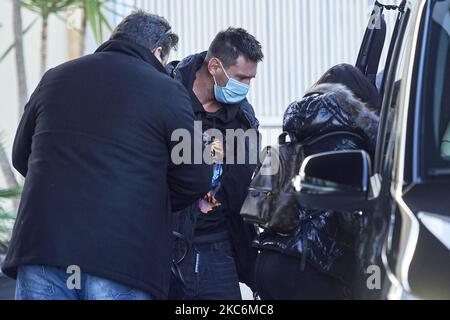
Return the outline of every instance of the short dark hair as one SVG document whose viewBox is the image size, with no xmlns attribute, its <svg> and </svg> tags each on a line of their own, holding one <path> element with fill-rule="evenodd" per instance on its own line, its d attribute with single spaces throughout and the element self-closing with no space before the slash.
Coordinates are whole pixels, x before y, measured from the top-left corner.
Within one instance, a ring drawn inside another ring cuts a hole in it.
<svg viewBox="0 0 450 320">
<path fill-rule="evenodd" d="M 263 60 L 264 56 L 262 52 L 262 48 L 260 43 L 254 36 L 250 34 L 244 29 L 231 27 L 226 30 L 219 32 L 211 44 L 205 61 L 208 62 L 215 57 L 221 60 L 225 67 L 229 67 L 235 64 L 240 55 L 242 55 L 247 59 L 254 62 L 259 62 Z"/>
<path fill-rule="evenodd" d="M 169 53 L 172 48 L 176 48 L 179 39 L 178 35 L 171 32 L 171 27 L 168 21 L 163 17 L 153 14 L 147 13 L 141 10 L 138 10 L 125 17 L 120 24 L 116 27 L 111 36 L 110 40 L 119 39 L 125 39 L 133 42 L 151 50 L 162 47 L 161 58 L 164 58 Z"/>
</svg>

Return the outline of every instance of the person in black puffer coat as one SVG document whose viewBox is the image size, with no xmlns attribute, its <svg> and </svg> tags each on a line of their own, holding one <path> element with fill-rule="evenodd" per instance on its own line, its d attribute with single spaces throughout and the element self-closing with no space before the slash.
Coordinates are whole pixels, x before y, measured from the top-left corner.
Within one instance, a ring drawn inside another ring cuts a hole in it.
<svg viewBox="0 0 450 320">
<path fill-rule="evenodd" d="M 355 245 L 358 232 L 358 218 L 355 214 L 330 211 L 317 211 L 300 209 L 300 223 L 294 232 L 287 237 L 268 231 L 261 233 L 254 242 L 254 246 L 260 250 L 257 260 L 255 273 L 257 293 L 262 300 L 273 299 L 295 300 L 308 299 L 352 299 L 352 279 L 355 263 Z M 324 152 L 343 150 L 364 149 L 373 155 L 375 148 L 379 119 L 375 110 L 378 105 L 378 91 L 359 70 L 349 65 L 343 64 L 331 68 L 302 99 L 291 104 L 285 113 L 283 127 L 284 131 L 288 132 L 291 138 L 300 142 L 307 138 L 319 136 L 338 131 L 345 131 L 355 133 L 361 136 L 362 140 L 351 137 L 336 136 L 304 149 L 306 156 Z"/>
</svg>

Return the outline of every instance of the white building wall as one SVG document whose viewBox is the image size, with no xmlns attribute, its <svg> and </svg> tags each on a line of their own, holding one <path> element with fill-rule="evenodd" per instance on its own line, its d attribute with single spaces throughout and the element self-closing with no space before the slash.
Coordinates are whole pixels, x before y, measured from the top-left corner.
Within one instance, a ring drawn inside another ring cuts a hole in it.
<svg viewBox="0 0 450 320">
<path fill-rule="evenodd" d="M 290 102 L 302 97 L 303 93 L 331 66 L 343 62 L 355 64 L 360 44 L 373 6 L 374 0 L 127 0 L 118 0 L 115 7 L 116 11 L 126 15 L 136 7 L 166 17 L 172 25 L 174 31 L 180 35 L 179 49 L 174 59 L 180 59 L 190 54 L 206 50 L 217 32 L 230 26 L 243 27 L 256 36 L 262 44 L 266 59 L 260 66 L 257 77 L 252 85 L 249 99 L 254 106 L 262 125 L 265 144 L 274 143 L 280 129 L 283 113 Z M 391 0 L 386 3 L 396 3 Z"/>
</svg>

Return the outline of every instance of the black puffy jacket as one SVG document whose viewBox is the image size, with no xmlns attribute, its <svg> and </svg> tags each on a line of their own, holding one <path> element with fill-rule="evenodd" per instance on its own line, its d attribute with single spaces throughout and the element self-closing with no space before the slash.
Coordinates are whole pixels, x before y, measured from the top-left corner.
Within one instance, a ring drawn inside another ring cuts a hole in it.
<svg viewBox="0 0 450 320">
<path fill-rule="evenodd" d="M 378 116 L 352 94 L 345 86 L 337 84 L 321 84 L 312 89 L 303 99 L 290 105 L 285 113 L 283 129 L 298 141 L 302 141 L 306 138 L 319 136 L 336 131 L 343 131 L 354 132 L 365 138 L 367 143 L 365 144 L 355 138 L 338 136 L 318 143 L 305 149 L 305 154 L 309 155 L 323 152 L 343 150 L 362 149 L 366 148 L 372 154 L 375 147 L 378 125 Z M 266 231 L 260 234 L 254 243 L 256 248 L 274 250 L 292 256 L 303 258 L 310 264 L 350 285 L 352 280 L 355 252 L 355 240 L 358 229 L 358 218 L 352 213 L 343 213 L 331 211 L 316 211 L 300 209 L 300 224 L 290 236 L 283 236 Z"/>
</svg>

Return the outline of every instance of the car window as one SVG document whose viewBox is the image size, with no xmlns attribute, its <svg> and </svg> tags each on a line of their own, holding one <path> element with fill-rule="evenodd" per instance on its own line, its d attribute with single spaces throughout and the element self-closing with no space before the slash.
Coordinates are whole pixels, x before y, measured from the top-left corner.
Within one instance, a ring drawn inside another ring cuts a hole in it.
<svg viewBox="0 0 450 320">
<path fill-rule="evenodd" d="M 423 129 L 425 139 L 422 144 L 425 151 L 425 165 L 427 172 L 433 175 L 450 174 L 450 0 L 440 2 L 436 2 L 433 12 L 431 24 L 431 30 L 426 49 L 426 66 L 430 69 L 425 72 L 424 90 L 423 95 L 425 125 Z"/>
<path fill-rule="evenodd" d="M 437 49 L 437 60 L 435 76 L 436 91 L 436 95 L 434 103 L 434 110 L 435 124 L 434 122 L 435 135 L 438 141 L 437 145 L 440 147 L 440 151 L 441 157 L 445 160 L 450 161 L 450 100 L 448 97 L 450 86 L 450 61 L 449 46 L 450 24 L 450 11 L 447 11 L 442 20 L 436 22 L 441 26 L 438 29 L 439 37 L 438 35 L 439 41 Z"/>
<path fill-rule="evenodd" d="M 377 161 L 376 169 L 378 173 L 389 171 L 391 166 L 395 148 L 395 138 L 396 132 L 395 121 L 395 117 L 400 98 L 399 94 L 405 69 L 404 67 L 408 56 L 407 44 L 408 34 L 411 28 L 407 28 L 409 19 L 409 10 L 401 19 L 397 36 L 392 40 L 396 42 L 393 51 L 390 66 L 387 66 L 388 73 L 386 76 L 383 101 L 383 108 L 380 125 L 381 134 L 379 143 L 380 149 Z"/>
</svg>

